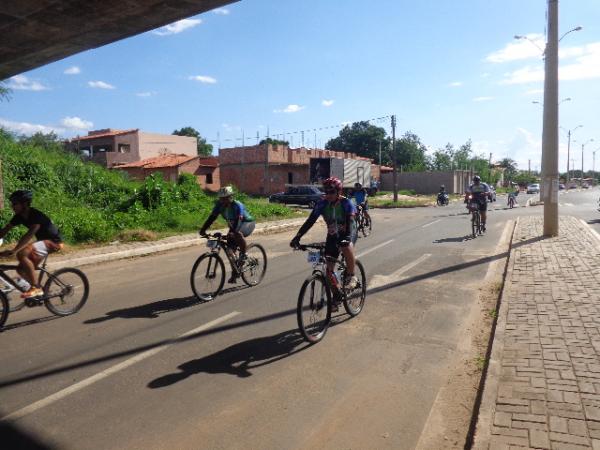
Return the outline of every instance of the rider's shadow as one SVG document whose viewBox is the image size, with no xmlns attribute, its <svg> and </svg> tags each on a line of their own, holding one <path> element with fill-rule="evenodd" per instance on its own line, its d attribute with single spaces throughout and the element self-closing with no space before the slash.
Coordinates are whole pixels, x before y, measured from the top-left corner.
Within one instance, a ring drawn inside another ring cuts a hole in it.
<svg viewBox="0 0 600 450">
<path fill-rule="evenodd" d="M 177 367 L 180 371 L 162 376 L 148 383 L 148 387 L 153 389 L 165 387 L 176 383 L 196 374 L 202 373 L 215 374 L 224 373 L 243 378 L 252 376 L 252 370 L 275 362 L 297 353 L 309 347 L 309 345 L 297 331 L 286 331 L 275 335 L 257 338 L 235 344 L 217 352 L 202 358 L 191 360 Z"/>
<path fill-rule="evenodd" d="M 446 238 L 434 240 L 433 243 L 443 243 L 460 242 L 464 242 L 473 239 L 472 235 L 465 235 L 467 236 Z"/>
</svg>

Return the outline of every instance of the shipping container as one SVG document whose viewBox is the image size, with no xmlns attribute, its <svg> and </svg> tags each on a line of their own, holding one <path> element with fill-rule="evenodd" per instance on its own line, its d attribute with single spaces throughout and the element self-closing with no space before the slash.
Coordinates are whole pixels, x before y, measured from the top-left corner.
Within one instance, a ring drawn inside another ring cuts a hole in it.
<svg viewBox="0 0 600 450">
<path fill-rule="evenodd" d="M 368 161 L 352 159 L 338 158 L 311 158 L 309 166 L 309 178 L 311 183 L 316 184 L 320 184 L 326 179 L 330 177 L 336 177 L 342 180 L 344 188 L 352 188 L 357 181 L 367 188 L 371 180 L 371 163 Z"/>
</svg>

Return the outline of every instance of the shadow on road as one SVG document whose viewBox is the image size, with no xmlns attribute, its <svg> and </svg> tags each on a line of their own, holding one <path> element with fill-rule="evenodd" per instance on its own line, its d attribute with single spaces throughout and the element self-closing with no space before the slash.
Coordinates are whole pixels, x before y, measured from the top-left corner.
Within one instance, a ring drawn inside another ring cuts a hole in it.
<svg viewBox="0 0 600 450">
<path fill-rule="evenodd" d="M 43 323 L 49 321 L 55 320 L 61 318 L 58 316 L 51 315 L 39 318 L 23 321 L 12 324 L 6 325 L 2 328 L 2 332 L 6 332 L 6 331 L 23 327 Z"/>
<path fill-rule="evenodd" d="M 215 374 L 224 373 L 243 378 L 252 376 L 252 370 L 278 361 L 293 355 L 307 348 L 308 344 L 296 330 L 290 330 L 271 336 L 256 338 L 232 345 L 224 349 L 205 357 L 188 361 L 177 367 L 180 371 L 162 376 L 148 383 L 148 387 L 153 389 L 165 387 L 176 383 L 196 374 L 202 373 Z"/>
<path fill-rule="evenodd" d="M 471 235 L 464 235 L 466 236 L 458 237 L 446 238 L 434 240 L 433 243 L 437 244 L 438 243 L 445 243 L 460 242 L 464 242 L 473 239 Z"/>
<path fill-rule="evenodd" d="M 591 219 L 593 220 L 589 220 L 585 223 L 592 225 L 590 224 L 596 224 L 600 223 L 600 219 Z"/>
<path fill-rule="evenodd" d="M 18 428 L 15 424 L 8 422 L 0 422 L 0 432 L 2 447 L 6 449 L 40 450 L 48 450 L 56 448 L 44 443 L 39 440 L 30 433 L 28 433 Z M 0 417 L 2 417 L 3 413 L 0 413 Z"/>
</svg>

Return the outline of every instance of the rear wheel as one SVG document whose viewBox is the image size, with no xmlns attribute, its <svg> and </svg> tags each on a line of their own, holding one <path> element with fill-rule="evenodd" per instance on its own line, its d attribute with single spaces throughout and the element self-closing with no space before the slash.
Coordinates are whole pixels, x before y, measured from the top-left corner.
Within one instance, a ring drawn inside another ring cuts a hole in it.
<svg viewBox="0 0 600 450">
<path fill-rule="evenodd" d="M 85 274 L 78 269 L 72 268 L 62 268 L 49 275 L 49 277 L 44 286 L 44 303 L 47 309 L 56 315 L 65 316 L 73 314 L 80 310 L 87 300 L 89 293 L 89 283 Z"/>
<path fill-rule="evenodd" d="M 346 311 L 350 316 L 357 316 L 362 311 L 366 297 L 366 291 L 367 287 L 366 282 L 366 276 L 364 268 L 360 261 L 356 260 L 355 263 L 355 267 L 357 270 L 355 274 L 358 279 L 358 284 L 356 288 L 350 291 L 348 291 L 344 288 L 343 304 Z"/>
<path fill-rule="evenodd" d="M 190 277 L 190 282 L 193 293 L 199 299 L 203 301 L 209 301 L 214 299 L 219 293 L 223 287 L 225 279 L 225 267 L 221 257 L 214 253 L 205 253 L 197 259 L 193 266 Z"/>
<path fill-rule="evenodd" d="M 301 333 L 306 340 L 311 343 L 317 343 L 323 338 L 327 330 L 331 320 L 331 294 L 327 286 L 326 281 L 323 275 L 319 273 L 315 273 L 306 279 L 301 288 L 298 300 L 297 311 L 297 319 L 299 328 Z"/>
<path fill-rule="evenodd" d="M 372 230 L 372 224 L 370 218 L 366 217 L 363 212 L 361 230 L 364 237 L 366 237 L 370 235 Z"/>
<path fill-rule="evenodd" d="M 9 307 L 8 300 L 3 292 L 0 291 L 0 330 L 1 332 L 3 326 L 7 319 L 9 311 Z"/>
<path fill-rule="evenodd" d="M 256 286 L 263 280 L 267 267 L 267 256 L 263 247 L 259 244 L 251 244 L 247 246 L 246 253 L 247 257 L 241 270 L 241 276 L 245 284 L 249 286 Z"/>
</svg>

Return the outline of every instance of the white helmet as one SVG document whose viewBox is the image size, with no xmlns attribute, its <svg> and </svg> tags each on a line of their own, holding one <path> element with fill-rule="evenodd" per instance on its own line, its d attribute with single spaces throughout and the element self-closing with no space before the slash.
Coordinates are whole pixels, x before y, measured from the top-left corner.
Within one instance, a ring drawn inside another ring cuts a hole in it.
<svg viewBox="0 0 600 450">
<path fill-rule="evenodd" d="M 218 198 L 230 197 L 233 196 L 234 192 L 232 187 L 230 186 L 226 186 L 221 188 L 220 189 L 218 192 Z"/>
</svg>

